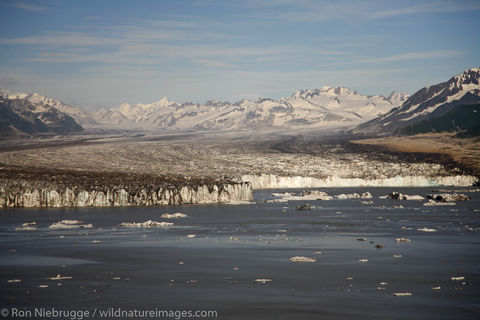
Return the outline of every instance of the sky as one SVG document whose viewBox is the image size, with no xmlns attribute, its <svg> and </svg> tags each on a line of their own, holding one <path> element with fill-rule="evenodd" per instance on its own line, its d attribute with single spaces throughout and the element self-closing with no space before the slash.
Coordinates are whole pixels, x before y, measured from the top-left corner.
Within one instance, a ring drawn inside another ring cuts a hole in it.
<svg viewBox="0 0 480 320">
<path fill-rule="evenodd" d="M 480 66 L 480 0 L 427 0 L 335 1 L 311 0 L 261 0 L 225 1 L 221 0 L 135 1 L 109 0 L 96 1 L 42 0 L 32 1 L 0 0 L 0 88 L 17 92 L 40 93 L 89 110 L 105 107 L 115 107 L 123 103 L 151 103 L 165 96 L 177 102 L 204 102 L 208 100 L 227 100 L 232 102 L 261 97 L 278 98 L 291 95 L 296 89 L 313 89 L 325 86 L 345 86 L 367 95 L 388 94 L 392 91 L 412 93 L 427 85 L 443 82 L 469 68 Z"/>
</svg>

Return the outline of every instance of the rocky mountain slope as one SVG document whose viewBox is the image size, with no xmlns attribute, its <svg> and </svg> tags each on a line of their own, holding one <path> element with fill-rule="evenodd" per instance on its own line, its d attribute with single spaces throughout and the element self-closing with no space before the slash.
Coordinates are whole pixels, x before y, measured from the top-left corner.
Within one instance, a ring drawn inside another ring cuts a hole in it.
<svg viewBox="0 0 480 320">
<path fill-rule="evenodd" d="M 260 98 L 256 101 L 242 100 L 236 103 L 217 101 L 209 101 L 202 105 L 193 103 L 178 104 L 165 98 L 150 104 L 123 104 L 117 108 L 99 110 L 94 116 L 97 122 L 104 125 L 145 128 L 155 128 L 181 130 L 226 130 L 249 129 L 272 129 L 276 128 L 295 129 L 350 126 L 372 119 L 399 105 L 408 98 L 407 94 L 393 92 L 388 96 L 365 96 L 347 88 L 326 86 L 321 89 L 309 90 L 298 90 L 291 96 L 276 100 L 265 98 Z"/>
<path fill-rule="evenodd" d="M 438 132 L 458 132 L 457 136 L 461 137 L 476 136 L 480 136 L 480 104 L 474 105 L 462 105 L 443 115 L 435 118 L 421 121 L 413 125 L 400 129 L 399 133 L 408 135 L 421 133 Z"/>
<path fill-rule="evenodd" d="M 54 134 L 67 134 L 84 131 L 83 129 L 72 117 L 52 106 L 48 104 L 38 103 L 33 103 L 24 98 L 14 99 L 0 95 L 0 136 L 28 136 Z"/>
<path fill-rule="evenodd" d="M 96 123 L 89 113 L 77 107 L 71 106 L 66 104 L 61 101 L 53 99 L 37 93 L 30 94 L 26 93 L 13 93 L 7 90 L 0 89 L 0 97 L 6 100 L 14 100 L 23 101 L 24 104 L 30 104 L 34 110 L 36 108 L 39 110 L 50 107 L 54 108 L 60 112 L 66 114 L 75 120 L 79 125 L 84 126 L 88 126 L 95 125 Z"/>
<path fill-rule="evenodd" d="M 371 134 L 383 132 L 386 133 L 392 133 L 406 127 L 411 126 L 424 120 L 433 119 L 441 116 L 463 105 L 472 105 L 480 103 L 480 68 L 471 68 L 445 82 L 435 85 L 426 87 L 418 91 L 408 99 L 399 107 L 395 108 L 381 116 L 372 120 L 362 124 L 353 130 L 353 133 L 362 133 Z"/>
</svg>

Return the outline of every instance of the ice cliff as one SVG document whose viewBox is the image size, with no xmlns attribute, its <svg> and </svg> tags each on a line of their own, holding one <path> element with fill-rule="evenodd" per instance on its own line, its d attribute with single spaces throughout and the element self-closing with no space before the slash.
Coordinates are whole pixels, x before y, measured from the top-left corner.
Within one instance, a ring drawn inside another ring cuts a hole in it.
<svg viewBox="0 0 480 320">
<path fill-rule="evenodd" d="M 377 178 L 345 178 L 337 176 L 331 176 L 324 178 L 319 178 L 299 176 L 279 176 L 271 174 L 264 174 L 260 175 L 244 175 L 239 178 L 240 181 L 251 182 L 253 189 L 266 189 L 289 188 L 308 188 L 331 187 L 415 187 L 438 186 L 471 186 L 479 180 L 476 177 L 468 175 L 436 176 L 401 176 Z"/>
<path fill-rule="evenodd" d="M 219 182 L 215 183 L 193 186 L 188 185 L 182 186 L 156 186 L 137 187 L 130 190 L 123 188 L 111 188 L 105 191 L 95 190 L 86 190 L 66 188 L 37 188 L 24 185 L 13 184 L 0 186 L 0 207 L 74 207 L 97 206 L 125 206 L 134 205 L 138 206 L 163 205 L 192 204 L 227 203 L 241 203 L 253 201 L 252 184 L 245 182 Z"/>
</svg>

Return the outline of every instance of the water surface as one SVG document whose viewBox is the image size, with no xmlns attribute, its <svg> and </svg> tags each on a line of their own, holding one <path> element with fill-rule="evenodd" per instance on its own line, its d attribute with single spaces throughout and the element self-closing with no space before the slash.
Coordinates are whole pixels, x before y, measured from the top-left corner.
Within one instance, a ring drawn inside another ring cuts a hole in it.
<svg viewBox="0 0 480 320">
<path fill-rule="evenodd" d="M 374 204 L 362 204 L 363 199 L 320 201 L 293 201 L 286 203 L 265 203 L 271 196 L 272 190 L 255 192 L 255 204 L 158 207 L 11 209 L 0 211 L 0 306 L 9 308 L 56 307 L 67 309 L 83 309 L 116 307 L 129 308 L 187 309 L 217 310 L 221 319 L 470 319 L 480 317 L 480 193 L 467 193 L 473 199 L 453 206 L 423 207 L 423 201 L 395 201 L 377 198 L 392 191 L 425 195 L 431 188 L 343 188 L 339 189 L 321 189 L 331 194 L 371 191 Z M 181 212 L 187 214 L 187 218 L 168 220 L 175 223 L 171 227 L 128 229 L 117 227 L 120 222 L 167 221 L 159 216 L 168 213 Z M 47 226 L 62 219 L 77 219 L 94 225 L 92 230 L 51 230 Z M 15 231 L 22 223 L 37 221 L 38 229 L 33 231 Z M 305 256 L 317 259 L 315 263 L 295 263 L 288 260 L 294 256 Z M 314 210 L 298 211 L 296 206 L 307 203 L 315 206 Z M 69 280 L 55 281 L 46 279 L 58 275 L 72 276 Z M 411 243 L 395 243 L 397 237 L 411 238 Z M 393 292 L 410 292 L 413 296 L 395 297 Z M 253 280 L 265 277 L 273 281 L 262 284 Z M 416 230 L 423 227 L 432 228 L 437 232 L 424 232 Z M 451 276 L 463 276 L 466 280 L 452 281 Z M 21 279 L 21 283 L 9 283 L 13 279 Z"/>
</svg>

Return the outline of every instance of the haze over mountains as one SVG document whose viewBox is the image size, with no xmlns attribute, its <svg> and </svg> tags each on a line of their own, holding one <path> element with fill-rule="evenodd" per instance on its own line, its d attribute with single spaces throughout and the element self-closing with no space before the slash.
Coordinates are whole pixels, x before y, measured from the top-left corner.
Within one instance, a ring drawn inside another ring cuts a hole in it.
<svg viewBox="0 0 480 320">
<path fill-rule="evenodd" d="M 364 134 L 391 133 L 424 120 L 439 117 L 463 105 L 472 105 L 480 102 L 480 68 L 471 68 L 445 82 L 423 88 L 410 97 L 407 93 L 392 93 L 386 97 L 381 95 L 367 96 L 347 88 L 325 86 L 320 89 L 308 90 L 298 90 L 290 96 L 275 100 L 262 97 L 255 101 L 244 100 L 234 103 L 226 101 L 209 101 L 205 104 L 191 103 L 177 103 L 165 97 L 158 101 L 148 104 L 123 104 L 116 108 L 102 109 L 94 113 L 89 113 L 81 109 L 38 94 L 12 93 L 6 90 L 0 90 L 0 123 L 3 135 L 32 135 L 54 133 L 65 134 L 79 132 L 84 129 L 97 128 L 191 131 L 260 130 L 295 130 L 329 128 L 354 128 L 351 132 Z"/>
</svg>

